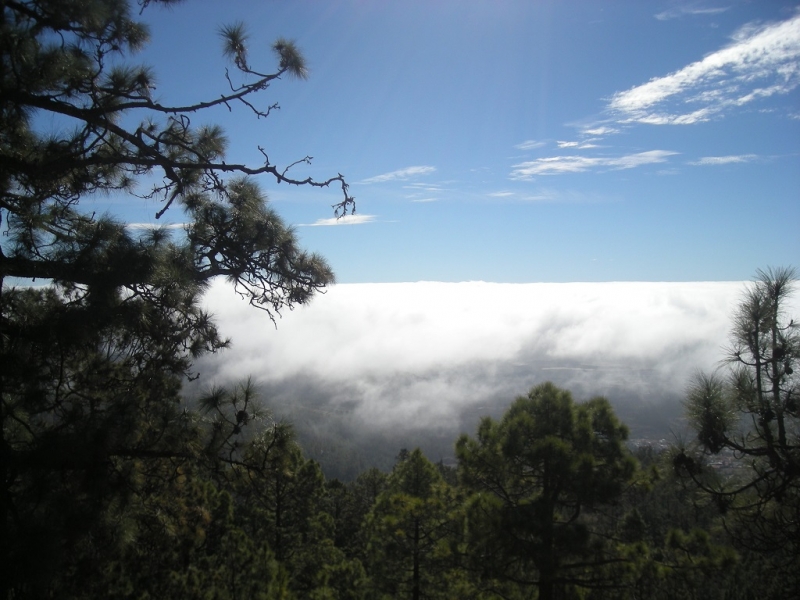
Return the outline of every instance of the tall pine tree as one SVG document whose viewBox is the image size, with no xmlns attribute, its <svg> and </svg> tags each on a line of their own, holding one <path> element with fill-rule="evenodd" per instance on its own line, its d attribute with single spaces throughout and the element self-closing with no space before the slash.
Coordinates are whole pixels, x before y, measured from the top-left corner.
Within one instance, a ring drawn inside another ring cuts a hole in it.
<svg viewBox="0 0 800 600">
<path fill-rule="evenodd" d="M 628 429 L 618 421 L 606 399 L 597 397 L 580 404 L 574 403 L 570 393 L 548 382 L 534 388 L 512 404 L 499 422 L 487 417 L 481 421 L 475 438 L 462 434 L 455 447 L 462 480 L 474 493 L 467 510 L 469 553 L 473 569 L 484 578 L 537 589 L 539 599 L 550 600 L 570 589 L 622 586 L 616 572 L 609 573 L 608 567 L 627 561 L 613 545 L 606 542 L 592 514 L 592 510 L 615 501 L 635 474 L 635 462 L 624 446 Z"/>
</svg>

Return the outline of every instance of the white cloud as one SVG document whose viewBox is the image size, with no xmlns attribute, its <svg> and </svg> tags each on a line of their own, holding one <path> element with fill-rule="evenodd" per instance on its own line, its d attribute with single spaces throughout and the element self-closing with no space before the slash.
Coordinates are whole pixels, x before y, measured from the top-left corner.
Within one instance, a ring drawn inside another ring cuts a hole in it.
<svg viewBox="0 0 800 600">
<path fill-rule="evenodd" d="M 589 141 L 585 141 L 581 142 L 577 141 L 556 141 L 557 145 L 559 149 L 569 148 L 580 149 L 588 149 L 595 148 L 598 146 Z"/>
<path fill-rule="evenodd" d="M 541 147 L 545 145 L 545 142 L 532 140 L 527 140 L 519 144 L 515 145 L 515 148 L 521 150 L 529 150 Z"/>
<path fill-rule="evenodd" d="M 214 283 L 205 303 L 218 320 L 222 334 L 233 337 L 232 349 L 205 360 L 200 366 L 206 384 L 240 380 L 251 375 L 259 382 L 293 382 L 295 387 L 311 379 L 321 382 L 329 406 L 348 405 L 376 425 L 403 421 L 438 425 L 468 407 L 474 407 L 500 397 L 507 401 L 543 380 L 559 377 L 558 383 L 572 389 L 578 397 L 605 393 L 613 400 L 624 392 L 647 402 L 665 393 L 681 394 L 690 375 L 697 369 L 714 369 L 727 342 L 732 310 L 741 298 L 743 283 L 628 283 L 520 284 L 418 282 L 401 284 L 350 284 L 334 286 L 310 304 L 285 314 L 276 329 L 266 315 L 241 301 L 226 284 Z M 800 306 L 795 295 L 794 315 Z"/>
<path fill-rule="evenodd" d="M 566 189 L 562 187 L 556 188 L 540 188 L 522 197 L 521 200 L 528 202 L 539 203 L 580 204 L 592 204 L 614 202 L 617 198 L 591 191 L 576 190 Z"/>
<path fill-rule="evenodd" d="M 558 202 L 562 198 L 561 194 L 554 193 L 551 191 L 541 191 L 535 194 L 529 194 L 524 196 L 523 200 L 530 202 Z"/>
<path fill-rule="evenodd" d="M 581 172 L 602 164 L 602 159 L 577 156 L 563 156 L 559 157 L 551 157 L 543 158 L 532 161 L 528 161 L 514 165 L 511 175 L 511 179 L 525 179 L 537 175 Z"/>
<path fill-rule="evenodd" d="M 442 185 L 425 183 L 411 183 L 401 186 L 405 189 L 412 191 L 413 193 L 404 196 L 413 203 L 422 203 L 435 202 L 442 199 L 438 196 L 445 191 Z"/>
<path fill-rule="evenodd" d="M 365 224 L 372 222 L 377 218 L 376 215 L 356 214 L 354 215 L 346 215 L 338 218 L 334 217 L 332 218 L 320 219 L 313 223 L 307 224 L 301 224 L 298 226 L 305 227 L 328 226 L 355 225 Z"/>
<path fill-rule="evenodd" d="M 753 154 L 748 154 L 744 155 L 714 156 L 703 157 L 697 161 L 691 162 L 690 164 L 699 166 L 712 165 L 719 165 L 735 163 L 743 163 L 755 160 L 757 156 Z"/>
<path fill-rule="evenodd" d="M 667 158 L 678 153 L 661 150 L 655 150 L 618 157 L 598 157 L 566 156 L 548 157 L 513 165 L 513 170 L 511 174 L 511 179 L 528 179 L 537 175 L 547 175 L 582 172 L 597 168 L 627 169 L 649 164 L 666 162 Z"/>
<path fill-rule="evenodd" d="M 155 223 L 126 223 L 125 228 L 133 230 L 143 230 L 166 229 L 183 229 L 189 224 L 183 223 L 173 223 L 169 224 Z"/>
<path fill-rule="evenodd" d="M 634 122 L 657 125 L 666 125 L 670 124 L 677 125 L 688 125 L 708 121 L 716 111 L 710 108 L 704 108 L 685 114 L 667 114 L 659 113 L 641 114 L 623 120 L 622 122 Z"/>
<path fill-rule="evenodd" d="M 616 134 L 621 131 L 617 128 L 606 126 L 599 126 L 585 129 L 581 132 L 585 135 L 596 136 L 603 136 L 607 135 Z"/>
<path fill-rule="evenodd" d="M 690 124 L 706 121 L 733 107 L 741 106 L 760 99 L 790 92 L 800 85 L 800 14 L 785 21 L 764 25 L 750 25 L 742 28 L 735 34 L 733 43 L 669 75 L 654 78 L 648 82 L 625 91 L 614 94 L 608 108 L 618 115 L 621 122 L 636 122 L 656 124 Z M 701 105 L 688 111 L 687 105 Z"/>
<path fill-rule="evenodd" d="M 510 191 L 497 191 L 499 192 L 494 192 L 487 194 L 491 197 L 497 198 L 510 197 L 515 195 L 515 193 Z"/>
<path fill-rule="evenodd" d="M 397 180 L 406 180 L 412 177 L 429 174 L 436 171 L 436 167 L 430 166 L 412 166 L 406 168 L 382 174 L 361 181 L 358 183 L 366 184 L 379 183 Z"/>
<path fill-rule="evenodd" d="M 679 18 L 687 15 L 691 16 L 700 15 L 713 15 L 720 14 L 729 10 L 729 7 L 714 7 L 704 8 L 688 6 L 683 6 L 672 9 L 656 14 L 655 18 L 659 20 L 669 20 Z"/>
<path fill-rule="evenodd" d="M 656 150 L 633 154 L 612 159 L 608 163 L 609 166 L 621 169 L 629 169 L 644 165 L 665 162 L 669 156 L 677 154 L 677 152 Z"/>
<path fill-rule="evenodd" d="M 443 189 L 440 185 L 434 184 L 413 183 L 411 184 L 401 186 L 406 189 L 414 190 L 418 192 L 439 192 Z"/>
</svg>

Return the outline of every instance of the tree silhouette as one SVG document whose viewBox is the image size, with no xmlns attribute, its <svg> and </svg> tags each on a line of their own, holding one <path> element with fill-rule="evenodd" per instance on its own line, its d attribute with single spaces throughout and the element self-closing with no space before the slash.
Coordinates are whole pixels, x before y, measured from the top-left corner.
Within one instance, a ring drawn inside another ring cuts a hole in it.
<svg viewBox="0 0 800 600">
<path fill-rule="evenodd" d="M 772 555 L 773 566 L 781 570 L 783 578 L 795 593 L 800 583 L 797 577 L 798 557 L 800 553 L 800 528 L 797 517 L 800 511 L 800 401 L 796 370 L 800 356 L 800 338 L 797 325 L 785 311 L 796 280 L 796 272 L 789 268 L 758 271 L 758 278 L 747 290 L 735 313 L 726 367 L 714 374 L 699 374 L 690 388 L 686 400 L 687 414 L 697 434 L 697 449 L 702 456 L 694 456 L 689 449 L 676 453 L 673 463 L 679 472 L 693 479 L 710 497 L 728 519 L 731 532 L 743 547 Z M 727 452 L 734 461 L 733 475 L 723 478 L 704 465 L 703 457 Z"/>
<path fill-rule="evenodd" d="M 205 418 L 183 403 L 179 391 L 196 357 L 228 345 L 199 301 L 210 281 L 223 276 L 241 295 L 274 319 L 284 309 L 305 303 L 334 279 L 323 258 L 300 250 L 295 236 L 270 207 L 252 176 L 259 174 L 286 185 L 339 188 L 343 196 L 333 207 L 337 216 L 352 212 L 355 205 L 342 174 L 321 181 L 292 175 L 309 157 L 278 168 L 260 147 L 263 161 L 255 166 L 225 162 L 225 133 L 217 126 L 194 126 L 193 117 L 212 107 L 242 108 L 257 118 L 268 116 L 277 105 L 259 108 L 260 95 L 282 76 L 306 77 L 305 61 L 291 41 L 279 40 L 273 45 L 277 67 L 263 73 L 249 64 L 244 26 L 222 27 L 223 48 L 243 82 L 236 85 L 226 72 L 226 93 L 179 107 L 154 98 L 152 69 L 132 62 L 130 54 L 147 43 L 148 29 L 134 18 L 129 0 L 10 0 L 3 2 L 0 24 L 0 405 L 2 429 L 0 444 L 0 558 L 9 577 L 0 578 L 0 597 L 43 596 L 86 539 L 131 542 L 116 532 L 125 509 L 177 475 L 186 462 L 205 461 L 239 434 L 247 419 L 219 422 L 216 431 L 205 426 Z M 85 209 L 85 199 L 102 194 L 160 203 L 155 217 L 178 210 L 188 224 L 180 235 L 158 228 L 138 234 L 125 224 Z M 172 0 L 141 0 L 142 10 L 152 4 L 173 4 Z"/>
</svg>

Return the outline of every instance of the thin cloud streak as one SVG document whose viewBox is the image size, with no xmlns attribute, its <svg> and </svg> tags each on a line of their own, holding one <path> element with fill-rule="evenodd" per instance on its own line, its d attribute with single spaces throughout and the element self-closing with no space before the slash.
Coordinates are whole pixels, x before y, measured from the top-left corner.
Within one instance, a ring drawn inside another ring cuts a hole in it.
<svg viewBox="0 0 800 600">
<path fill-rule="evenodd" d="M 412 166 L 406 168 L 382 174 L 363 180 L 357 183 L 366 184 L 381 183 L 390 181 L 401 180 L 406 180 L 412 177 L 423 175 L 427 175 L 436 171 L 436 167 L 430 166 Z"/>
<path fill-rule="evenodd" d="M 753 154 L 748 154 L 744 155 L 714 156 L 703 157 L 697 161 L 691 162 L 690 164 L 698 166 L 731 164 L 751 162 L 757 158 L 757 156 Z"/>
<path fill-rule="evenodd" d="M 544 146 L 545 142 L 533 140 L 527 140 L 523 142 L 514 146 L 516 149 L 523 150 L 529 150 L 539 148 Z"/>
<path fill-rule="evenodd" d="M 748 104 L 756 100 L 780 94 L 786 94 L 800 85 L 800 15 L 796 15 L 788 20 L 763 26 L 747 26 L 738 31 L 732 44 L 666 76 L 655 78 L 646 83 L 615 94 L 608 105 L 610 111 L 617 114 L 622 123 L 679 124 L 690 124 L 706 121 L 721 114 L 724 110 Z M 683 106 L 700 104 L 700 108 L 686 112 Z"/>
<path fill-rule="evenodd" d="M 592 204 L 614 202 L 615 198 L 599 194 L 577 190 L 560 188 L 540 188 L 534 192 L 521 197 L 524 202 L 540 203 L 581 204 Z"/>
<path fill-rule="evenodd" d="M 124 224 L 126 229 L 135 230 L 148 230 L 165 229 L 170 230 L 179 229 L 183 229 L 189 224 L 185 223 L 163 224 L 144 223 L 138 222 Z"/>
<path fill-rule="evenodd" d="M 662 163 L 677 152 L 662 150 L 654 150 L 618 157 L 602 157 L 562 156 L 542 158 L 513 165 L 513 170 L 510 177 L 516 180 L 526 180 L 538 175 L 551 175 L 583 172 L 598 168 L 629 169 L 649 164 Z"/>
<path fill-rule="evenodd" d="M 300 224 L 297 226 L 304 227 L 333 226 L 354 225 L 359 225 L 374 222 L 377 217 L 376 215 L 357 214 L 355 215 L 345 215 L 345 216 L 320 219 L 313 223 L 307 224 Z"/>
<path fill-rule="evenodd" d="M 557 141 L 557 147 L 560 149 L 565 149 L 569 148 L 576 149 L 590 149 L 595 148 L 598 146 L 592 142 L 593 140 L 578 142 L 580 141 Z"/>
<path fill-rule="evenodd" d="M 723 13 L 730 9 L 728 7 L 706 8 L 697 8 L 686 6 L 664 11 L 655 15 L 655 18 L 662 21 L 675 19 L 685 16 L 696 16 L 715 15 Z"/>
<path fill-rule="evenodd" d="M 440 185 L 436 184 L 420 183 L 411 183 L 413 184 L 403 185 L 403 189 L 408 189 L 417 191 L 422 192 L 439 192 L 443 189 Z"/>
<path fill-rule="evenodd" d="M 599 126 L 585 129 L 581 132 L 585 135 L 594 136 L 602 136 L 616 134 L 620 132 L 618 128 L 606 126 Z"/>
</svg>

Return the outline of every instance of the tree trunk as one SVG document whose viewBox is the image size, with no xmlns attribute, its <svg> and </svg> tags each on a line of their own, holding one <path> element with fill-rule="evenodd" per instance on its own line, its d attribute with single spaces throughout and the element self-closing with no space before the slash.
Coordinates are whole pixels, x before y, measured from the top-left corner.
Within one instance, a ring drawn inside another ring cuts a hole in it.
<svg viewBox="0 0 800 600">
<path fill-rule="evenodd" d="M 420 583 L 420 571 L 419 540 L 420 533 L 419 532 L 419 520 L 415 518 L 414 523 L 414 535 L 413 546 L 414 550 L 413 555 L 413 575 L 412 600 L 420 600 L 421 596 Z"/>
</svg>

